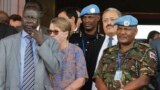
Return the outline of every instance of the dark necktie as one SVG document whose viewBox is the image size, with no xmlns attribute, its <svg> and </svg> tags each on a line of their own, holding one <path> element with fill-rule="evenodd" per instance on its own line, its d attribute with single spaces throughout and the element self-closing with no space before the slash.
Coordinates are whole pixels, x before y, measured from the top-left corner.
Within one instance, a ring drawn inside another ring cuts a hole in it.
<svg viewBox="0 0 160 90">
<path fill-rule="evenodd" d="M 113 37 L 109 37 L 108 47 L 111 47 L 112 45 L 112 43 Z"/>
<path fill-rule="evenodd" d="M 33 53 L 32 42 L 31 37 L 27 36 L 25 37 L 27 38 L 29 42 L 27 44 L 25 52 L 24 63 L 24 68 L 23 77 L 23 81 L 22 90 L 34 90 L 34 86 L 35 76 L 35 71 L 34 60 Z"/>
</svg>

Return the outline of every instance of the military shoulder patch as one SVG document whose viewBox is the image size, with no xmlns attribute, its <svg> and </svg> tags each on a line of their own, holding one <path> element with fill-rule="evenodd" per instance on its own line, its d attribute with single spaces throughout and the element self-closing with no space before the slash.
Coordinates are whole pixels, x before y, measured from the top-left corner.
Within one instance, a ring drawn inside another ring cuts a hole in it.
<svg viewBox="0 0 160 90">
<path fill-rule="evenodd" d="M 153 51 L 149 51 L 149 56 L 150 58 L 155 60 L 156 61 L 157 61 L 157 57 L 155 53 Z"/>
</svg>

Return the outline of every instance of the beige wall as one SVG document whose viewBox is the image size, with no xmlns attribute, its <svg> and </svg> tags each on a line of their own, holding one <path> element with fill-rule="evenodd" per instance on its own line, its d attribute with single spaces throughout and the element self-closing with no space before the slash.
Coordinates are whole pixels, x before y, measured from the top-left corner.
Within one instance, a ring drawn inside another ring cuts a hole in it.
<svg viewBox="0 0 160 90">
<path fill-rule="evenodd" d="M 8 15 L 15 14 L 23 15 L 22 14 L 23 9 L 25 2 L 25 0 L 0 0 L 0 10 L 2 10 L 8 13 Z"/>
<path fill-rule="evenodd" d="M 23 8 L 25 4 L 25 0 L 0 0 L 0 10 L 3 10 L 9 14 L 7 15 L 16 14 L 22 15 Z M 46 12 L 42 18 L 41 20 L 41 24 L 47 27 L 49 26 L 50 21 L 55 15 L 55 0 L 38 0 L 42 5 L 45 9 L 45 13 Z"/>
</svg>

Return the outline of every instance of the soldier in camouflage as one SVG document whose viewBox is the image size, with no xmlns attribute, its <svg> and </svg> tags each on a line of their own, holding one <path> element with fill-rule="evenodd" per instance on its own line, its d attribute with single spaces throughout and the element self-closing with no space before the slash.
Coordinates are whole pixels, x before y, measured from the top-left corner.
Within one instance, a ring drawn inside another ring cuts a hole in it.
<svg viewBox="0 0 160 90">
<path fill-rule="evenodd" d="M 155 75 L 156 63 L 156 56 L 153 50 L 146 45 L 142 43 L 139 43 L 135 41 L 135 36 L 137 33 L 137 28 L 138 20 L 134 17 L 130 15 L 125 15 L 127 16 L 120 17 L 115 23 L 118 27 L 117 31 L 118 45 L 113 46 L 104 50 L 100 63 L 96 72 L 94 76 L 98 90 L 146 90 L 145 86 L 146 86 L 149 84 L 151 77 Z"/>
</svg>

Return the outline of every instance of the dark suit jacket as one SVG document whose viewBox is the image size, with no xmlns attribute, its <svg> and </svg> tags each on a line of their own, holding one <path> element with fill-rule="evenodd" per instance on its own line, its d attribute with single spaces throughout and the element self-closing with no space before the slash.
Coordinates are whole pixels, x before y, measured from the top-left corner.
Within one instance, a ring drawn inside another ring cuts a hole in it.
<svg viewBox="0 0 160 90">
<path fill-rule="evenodd" d="M 17 30 L 14 28 L 6 24 L 2 23 L 0 23 L 0 39 L 1 39 L 10 35 L 17 33 Z"/>
<path fill-rule="evenodd" d="M 92 43 L 90 43 L 90 46 L 88 48 L 88 52 L 86 56 L 87 70 L 88 70 L 89 80 L 88 78 L 86 85 L 81 89 L 84 90 L 91 90 L 92 85 L 93 81 L 92 77 L 93 77 L 94 74 L 97 61 L 99 52 L 102 46 L 103 42 L 105 38 L 103 37 L 102 37 L 96 41 Z"/>
<path fill-rule="evenodd" d="M 160 38 L 153 40 L 150 45 L 151 45 L 151 49 L 152 48 L 156 51 L 158 60 L 158 72 L 160 72 Z"/>
</svg>

